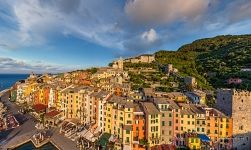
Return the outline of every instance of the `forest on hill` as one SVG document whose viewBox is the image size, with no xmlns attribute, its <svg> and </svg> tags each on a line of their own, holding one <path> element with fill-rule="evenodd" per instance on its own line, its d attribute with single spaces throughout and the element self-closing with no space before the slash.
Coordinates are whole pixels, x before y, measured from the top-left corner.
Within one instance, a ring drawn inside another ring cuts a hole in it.
<svg viewBox="0 0 251 150">
<path fill-rule="evenodd" d="M 251 71 L 248 69 L 251 69 L 251 35 L 226 35 L 224 36 L 218 36 L 216 37 L 197 40 L 189 44 L 182 46 L 176 51 L 168 51 L 162 50 L 155 53 L 156 62 L 163 65 L 171 64 L 179 70 L 180 75 L 185 76 L 193 76 L 197 79 L 199 86 L 204 89 L 217 88 L 234 88 L 251 90 Z M 228 84 L 227 80 L 231 78 L 243 80 L 241 84 Z"/>
</svg>

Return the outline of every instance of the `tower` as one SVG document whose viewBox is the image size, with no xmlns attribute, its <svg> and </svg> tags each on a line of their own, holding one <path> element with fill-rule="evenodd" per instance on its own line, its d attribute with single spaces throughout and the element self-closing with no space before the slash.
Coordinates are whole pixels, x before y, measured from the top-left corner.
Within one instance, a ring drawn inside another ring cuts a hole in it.
<svg viewBox="0 0 251 150">
<path fill-rule="evenodd" d="M 120 59 L 117 61 L 118 65 L 118 69 L 122 69 L 123 71 L 123 60 L 121 56 Z"/>
<path fill-rule="evenodd" d="M 123 71 L 123 60 L 120 56 L 120 59 L 117 60 L 113 62 L 112 68 L 113 67 L 115 69 L 122 69 Z"/>
<path fill-rule="evenodd" d="M 233 148 L 238 150 L 241 149 L 251 149 L 251 93 L 250 91 L 246 91 L 231 89 L 218 89 L 217 92 L 217 96 L 216 107 L 224 113 L 229 116 L 232 117 L 233 121 Z"/>
</svg>

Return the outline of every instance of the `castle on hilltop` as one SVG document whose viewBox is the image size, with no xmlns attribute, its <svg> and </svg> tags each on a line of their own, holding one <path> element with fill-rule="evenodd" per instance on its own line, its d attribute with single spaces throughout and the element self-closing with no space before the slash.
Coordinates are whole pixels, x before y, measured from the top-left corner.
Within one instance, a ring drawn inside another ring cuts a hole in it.
<svg viewBox="0 0 251 150">
<path fill-rule="evenodd" d="M 112 68 L 117 69 L 122 69 L 123 71 L 123 59 L 120 57 L 121 58 L 113 62 L 112 67 Z"/>
</svg>

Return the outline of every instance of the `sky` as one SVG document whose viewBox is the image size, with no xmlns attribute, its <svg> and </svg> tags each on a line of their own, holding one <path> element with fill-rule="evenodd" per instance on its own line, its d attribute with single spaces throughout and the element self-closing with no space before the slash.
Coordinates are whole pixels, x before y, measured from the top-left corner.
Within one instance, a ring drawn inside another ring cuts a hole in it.
<svg viewBox="0 0 251 150">
<path fill-rule="evenodd" d="M 86 68 L 93 67 L 105 66 L 111 61 L 120 57 L 128 57 L 143 54 L 153 53 L 159 50 L 176 50 L 184 44 L 189 43 L 197 39 L 230 34 L 234 35 L 251 33 L 251 0 L 0 0 L 0 73 L 54 73 Z"/>
</svg>

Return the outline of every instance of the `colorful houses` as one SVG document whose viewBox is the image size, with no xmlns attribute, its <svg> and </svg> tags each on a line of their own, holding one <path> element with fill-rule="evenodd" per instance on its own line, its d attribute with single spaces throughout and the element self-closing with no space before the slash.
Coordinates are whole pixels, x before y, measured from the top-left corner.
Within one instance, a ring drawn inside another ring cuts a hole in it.
<svg viewBox="0 0 251 150">
<path fill-rule="evenodd" d="M 30 102 L 34 106 L 34 110 L 44 115 L 45 122 L 55 127 L 62 119 L 75 120 L 84 126 L 88 126 L 91 132 L 94 130 L 101 134 L 109 134 L 109 140 L 113 142 L 115 149 L 138 150 L 143 150 L 149 148 L 174 147 L 178 148 L 201 149 L 207 147 L 222 149 L 231 149 L 233 142 L 229 139 L 233 138 L 234 127 L 238 126 L 238 121 L 236 122 L 229 116 L 232 112 L 226 111 L 227 115 L 214 108 L 210 108 L 205 105 L 206 95 L 203 91 L 194 90 L 185 94 L 181 92 L 157 92 L 152 88 L 146 88 L 141 91 L 131 91 L 130 83 L 125 80 L 125 73 L 122 69 L 106 68 L 100 68 L 98 72 L 89 77 L 91 82 L 86 85 L 77 82 L 88 79 L 88 74 L 82 74 L 79 72 L 67 73 L 63 76 L 53 77 L 46 75 L 39 77 L 32 77 L 24 82 L 17 83 L 13 90 L 16 91 L 16 99 L 18 103 Z M 224 110 L 231 108 L 231 106 L 223 107 L 228 103 L 224 101 L 228 100 L 232 97 L 239 101 L 239 107 L 244 109 L 250 105 L 246 100 L 250 96 L 250 92 L 239 93 L 235 91 L 224 92 L 226 93 L 219 97 L 222 101 L 218 102 L 218 106 Z M 239 130 L 243 127 L 249 127 L 242 125 Z"/>
</svg>

